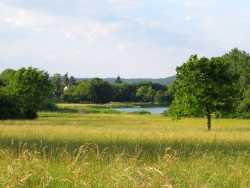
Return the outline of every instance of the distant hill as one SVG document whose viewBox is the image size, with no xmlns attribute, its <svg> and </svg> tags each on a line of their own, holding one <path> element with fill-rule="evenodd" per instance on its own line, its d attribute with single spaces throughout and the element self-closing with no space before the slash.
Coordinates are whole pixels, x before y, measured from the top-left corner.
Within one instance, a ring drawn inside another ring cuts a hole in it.
<svg viewBox="0 0 250 188">
<path fill-rule="evenodd" d="M 133 84 L 149 82 L 156 83 L 163 85 L 168 85 L 172 83 L 176 78 L 176 76 L 171 76 L 171 77 L 155 79 L 146 78 L 130 79 L 125 79 L 121 78 L 123 82 L 127 83 L 128 84 Z M 102 78 L 106 81 L 110 83 L 114 83 L 116 79 L 117 78 Z M 80 80 L 87 80 L 90 78 L 79 78 L 81 79 L 77 79 Z"/>
</svg>

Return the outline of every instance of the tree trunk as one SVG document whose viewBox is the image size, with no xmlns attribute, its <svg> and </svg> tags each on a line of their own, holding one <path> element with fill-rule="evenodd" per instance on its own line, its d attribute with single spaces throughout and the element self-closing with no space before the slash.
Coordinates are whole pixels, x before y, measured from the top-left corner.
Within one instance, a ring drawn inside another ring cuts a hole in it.
<svg viewBox="0 0 250 188">
<path fill-rule="evenodd" d="M 212 127 L 211 122 L 211 113 L 208 113 L 207 116 L 207 122 L 208 130 L 210 131 Z"/>
</svg>

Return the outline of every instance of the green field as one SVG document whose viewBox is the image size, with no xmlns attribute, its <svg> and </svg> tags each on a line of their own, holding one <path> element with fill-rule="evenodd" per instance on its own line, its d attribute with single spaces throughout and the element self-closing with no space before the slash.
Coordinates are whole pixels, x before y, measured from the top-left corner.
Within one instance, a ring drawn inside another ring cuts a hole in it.
<svg viewBox="0 0 250 188">
<path fill-rule="evenodd" d="M 76 105 L 78 106 L 60 105 L 65 109 L 60 112 L 41 113 L 37 120 L 0 121 L 0 187 L 92 187 L 108 188 L 117 187 L 136 187 L 140 188 L 147 187 L 185 187 L 189 188 L 224 187 L 250 187 L 250 120 L 213 120 L 213 132 L 208 132 L 206 126 L 206 119 L 185 119 L 178 121 L 174 121 L 169 118 L 161 116 L 115 113 L 108 107 Z"/>
</svg>

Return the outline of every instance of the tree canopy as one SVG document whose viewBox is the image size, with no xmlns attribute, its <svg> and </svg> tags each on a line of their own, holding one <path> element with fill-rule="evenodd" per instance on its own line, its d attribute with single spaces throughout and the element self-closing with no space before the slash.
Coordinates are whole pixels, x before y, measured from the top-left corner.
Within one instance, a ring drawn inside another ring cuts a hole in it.
<svg viewBox="0 0 250 188">
<path fill-rule="evenodd" d="M 204 57 L 200 58 L 196 55 L 192 55 L 187 62 L 180 67 L 177 68 L 177 78 L 175 82 L 175 98 L 173 103 L 171 107 L 170 113 L 178 117 L 185 116 L 201 116 L 206 115 L 208 122 L 208 129 L 211 130 L 211 115 L 214 113 L 222 113 L 231 111 L 235 109 L 235 102 L 238 98 L 238 90 L 237 83 L 238 85 L 239 75 L 234 71 L 232 71 L 230 63 L 219 57 L 209 59 Z"/>
<path fill-rule="evenodd" d="M 8 111 L 9 108 L 12 111 L 13 108 L 16 113 L 15 116 L 18 118 L 34 118 L 37 116 L 37 112 L 41 107 L 45 100 L 47 100 L 51 93 L 52 89 L 48 74 L 44 72 L 34 68 L 23 68 L 15 72 L 12 76 L 8 77 L 7 82 L 8 84 L 5 86 L 1 95 L 1 101 L 6 104 L 0 106 L 1 110 L 0 111 Z M 9 112 L 6 112 L 6 117 L 1 118 L 9 118 Z M 6 109 L 6 105 L 10 107 Z M 15 115 L 11 115 L 11 117 L 13 116 Z"/>
</svg>

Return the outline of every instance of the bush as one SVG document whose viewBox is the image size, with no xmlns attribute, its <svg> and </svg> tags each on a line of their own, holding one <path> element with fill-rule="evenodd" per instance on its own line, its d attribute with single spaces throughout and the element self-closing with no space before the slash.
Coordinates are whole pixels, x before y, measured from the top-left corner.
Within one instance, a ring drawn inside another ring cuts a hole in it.
<svg viewBox="0 0 250 188">
<path fill-rule="evenodd" d="M 1 88 L 0 89 L 0 119 L 18 119 L 23 118 L 32 119 L 37 117 L 37 112 L 42 108 L 55 108 L 50 104 L 46 104 L 46 101 L 51 94 L 51 84 L 49 80 L 49 75 L 45 72 L 32 68 L 23 68 L 14 72 L 11 76 L 7 77 L 6 81 L 7 85 Z"/>
<path fill-rule="evenodd" d="M 8 119 L 19 118 L 23 118 L 23 114 L 22 114 L 20 106 L 15 97 L 4 95 L 6 94 L 0 94 L 0 119 Z"/>
</svg>

